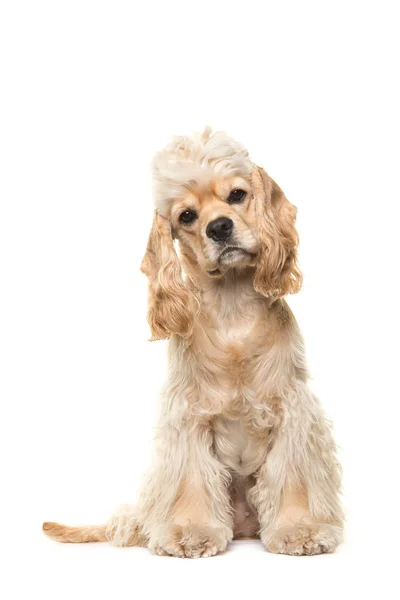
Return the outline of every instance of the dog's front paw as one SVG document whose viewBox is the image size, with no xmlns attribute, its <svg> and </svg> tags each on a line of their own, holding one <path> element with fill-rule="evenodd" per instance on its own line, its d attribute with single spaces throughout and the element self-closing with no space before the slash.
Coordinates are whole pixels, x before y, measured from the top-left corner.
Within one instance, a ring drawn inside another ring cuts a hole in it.
<svg viewBox="0 0 400 600">
<path fill-rule="evenodd" d="M 305 524 L 300 523 L 290 527 L 283 527 L 267 537 L 263 537 L 262 540 L 266 548 L 269 552 L 282 554 L 295 555 L 314 555 L 333 552 L 342 540 L 342 529 L 337 526 L 326 524 Z"/>
<path fill-rule="evenodd" d="M 232 533 L 228 528 L 220 527 L 214 527 L 206 525 L 183 525 L 172 524 L 159 530 L 156 536 L 152 536 L 149 546 L 154 552 L 160 555 L 166 555 L 184 558 L 190 558 L 209 557 L 225 550 L 229 541 L 232 539 Z"/>
</svg>

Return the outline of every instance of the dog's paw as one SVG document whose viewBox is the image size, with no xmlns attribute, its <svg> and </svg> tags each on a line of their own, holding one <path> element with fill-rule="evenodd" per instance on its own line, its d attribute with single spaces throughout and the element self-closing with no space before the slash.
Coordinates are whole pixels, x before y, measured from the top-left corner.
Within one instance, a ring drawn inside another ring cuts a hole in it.
<svg viewBox="0 0 400 600">
<path fill-rule="evenodd" d="M 333 552 L 342 540 L 342 529 L 337 526 L 326 524 L 305 524 L 300 523 L 290 527 L 283 527 L 268 537 L 267 539 L 263 538 L 263 543 L 268 551 L 274 553 L 300 556 L 301 555 L 314 555 Z"/>
<path fill-rule="evenodd" d="M 228 528 L 218 527 L 213 527 L 206 525 L 186 525 L 184 526 L 173 524 L 160 531 L 159 530 L 156 541 L 150 540 L 150 548 L 157 554 L 165 556 L 166 555 L 184 558 L 207 558 L 225 550 L 230 539 L 232 539 L 232 534 Z"/>
<path fill-rule="evenodd" d="M 107 525 L 106 532 L 107 539 L 115 546 L 147 546 L 147 540 L 143 534 L 142 534 L 140 525 L 135 516 L 135 510 L 133 506 L 127 505 L 122 505 L 119 509 L 111 518 Z"/>
</svg>

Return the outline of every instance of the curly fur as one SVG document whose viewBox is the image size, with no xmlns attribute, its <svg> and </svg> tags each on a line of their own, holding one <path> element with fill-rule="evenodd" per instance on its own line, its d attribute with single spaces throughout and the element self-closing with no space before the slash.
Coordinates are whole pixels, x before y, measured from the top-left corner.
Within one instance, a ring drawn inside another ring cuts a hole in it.
<svg viewBox="0 0 400 600">
<path fill-rule="evenodd" d="M 308 376 L 302 337 L 294 317 L 282 296 L 299 291 L 302 277 L 297 263 L 298 236 L 295 227 L 296 210 L 265 171 L 251 163 L 246 150 L 226 135 L 207 131 L 191 138 L 177 138 L 154 159 L 156 211 L 142 268 L 149 279 L 149 322 L 154 339 L 169 338 L 169 374 L 162 400 L 153 463 L 136 504 L 121 507 L 104 527 L 69 528 L 53 523 L 44 524 L 45 533 L 58 540 L 69 542 L 110 540 L 115 544 L 148 546 L 154 553 L 184 557 L 207 557 L 224 550 L 233 537 L 259 537 L 267 550 L 278 553 L 309 555 L 333 551 L 342 540 L 343 516 L 340 501 L 340 471 L 331 429 L 318 400 L 307 385 Z M 220 242 L 207 237 L 207 224 L 223 216 L 232 220 L 233 232 L 228 241 Z M 242 189 L 246 196 L 239 204 L 227 202 L 232 189 Z M 196 218 L 190 225 L 182 224 L 179 217 L 187 208 L 196 212 Z M 179 257 L 175 250 L 174 237 L 179 245 Z"/>
<path fill-rule="evenodd" d="M 185 336 L 190 334 L 193 324 L 193 311 L 189 308 L 191 304 L 191 297 L 183 282 L 180 264 L 173 245 L 170 223 L 155 212 L 152 228 L 146 252 L 141 265 L 141 270 L 149 278 L 148 318 L 153 340 L 169 338 L 173 334 Z"/>
<path fill-rule="evenodd" d="M 269 177 L 262 169 L 254 169 L 253 186 L 255 193 L 256 210 L 258 215 L 260 234 L 261 250 L 259 256 L 255 273 L 254 284 L 256 290 L 266 296 L 273 294 L 279 297 L 298 292 L 301 288 L 302 278 L 297 262 L 298 235 L 295 228 L 296 208 L 289 202 L 280 188 L 273 179 Z"/>
</svg>

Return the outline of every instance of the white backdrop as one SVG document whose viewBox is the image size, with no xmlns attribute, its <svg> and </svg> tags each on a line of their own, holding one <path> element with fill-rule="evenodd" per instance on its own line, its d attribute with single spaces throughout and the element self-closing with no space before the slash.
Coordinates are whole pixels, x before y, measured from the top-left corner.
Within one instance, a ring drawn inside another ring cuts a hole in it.
<svg viewBox="0 0 400 600">
<path fill-rule="evenodd" d="M 395 598 L 395 570 L 399 560 L 398 489 L 399 458 L 398 315 L 399 126 L 398 57 L 400 52 L 395 2 L 177 1 L 118 2 L 94 1 L 21 2 L 3 1 L 0 8 L 1 198 L 0 238 L 1 284 L 1 369 L 2 543 L 5 598 L 172 598 L 258 595 L 346 597 L 367 592 Z M 104 523 L 118 503 L 134 499 L 148 460 L 158 396 L 165 369 L 165 344 L 147 342 L 145 277 L 138 272 L 153 212 L 149 166 L 153 154 L 172 136 L 204 128 L 205 123 L 228 132 L 247 146 L 253 159 L 271 173 L 297 208 L 305 288 L 289 300 L 305 336 L 314 387 L 335 424 L 344 470 L 344 498 L 348 519 L 346 544 L 333 556 L 296 558 L 266 554 L 257 542 L 236 542 L 225 555 L 204 562 L 153 557 L 145 548 L 116 549 L 104 544 L 77 546 L 56 544 L 41 536 L 41 522 L 50 519 L 72 524 Z"/>
</svg>

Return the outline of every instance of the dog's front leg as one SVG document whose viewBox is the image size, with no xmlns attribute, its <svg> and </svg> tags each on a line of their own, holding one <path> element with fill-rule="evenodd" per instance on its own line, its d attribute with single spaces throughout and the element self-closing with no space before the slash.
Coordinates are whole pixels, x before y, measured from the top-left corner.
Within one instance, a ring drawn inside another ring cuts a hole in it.
<svg viewBox="0 0 400 600">
<path fill-rule="evenodd" d="M 148 539 L 148 547 L 157 554 L 184 557 L 207 557 L 224 550 L 232 537 L 232 518 L 228 488 L 230 475 L 214 455 L 212 446 L 213 442 L 212 432 L 207 422 L 201 423 L 198 418 L 194 419 L 182 419 L 179 423 L 171 422 L 164 423 L 158 433 L 155 462 L 140 499 L 138 509 L 138 517 L 142 524 L 142 531 Z"/>
<path fill-rule="evenodd" d="M 272 447 L 258 473 L 256 484 L 250 493 L 251 499 L 258 512 L 261 540 L 269 552 L 297 555 L 310 555 L 333 551 L 341 541 L 343 530 L 343 516 L 339 499 L 340 481 L 340 470 L 336 457 L 336 450 L 329 427 L 320 408 L 318 401 L 303 382 L 296 382 L 287 387 L 287 394 L 281 398 L 282 406 L 282 421 L 272 433 Z"/>
</svg>

